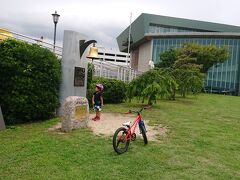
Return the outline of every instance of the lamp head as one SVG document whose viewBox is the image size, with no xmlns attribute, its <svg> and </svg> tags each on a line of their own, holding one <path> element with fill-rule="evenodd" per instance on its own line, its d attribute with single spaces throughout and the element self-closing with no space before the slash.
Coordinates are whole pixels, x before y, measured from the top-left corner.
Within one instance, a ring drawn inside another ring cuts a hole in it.
<svg viewBox="0 0 240 180">
<path fill-rule="evenodd" d="M 53 20 L 54 23 L 57 24 L 60 16 L 59 13 L 58 15 L 56 10 L 54 14 L 52 14 Z"/>
</svg>

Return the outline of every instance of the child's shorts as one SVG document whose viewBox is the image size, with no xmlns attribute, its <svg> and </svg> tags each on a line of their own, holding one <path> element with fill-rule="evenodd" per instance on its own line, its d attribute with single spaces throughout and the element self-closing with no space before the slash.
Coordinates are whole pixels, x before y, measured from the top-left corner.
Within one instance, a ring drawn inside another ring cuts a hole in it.
<svg viewBox="0 0 240 180">
<path fill-rule="evenodd" d="M 101 106 L 97 105 L 94 105 L 93 109 L 96 111 L 101 111 Z"/>
</svg>

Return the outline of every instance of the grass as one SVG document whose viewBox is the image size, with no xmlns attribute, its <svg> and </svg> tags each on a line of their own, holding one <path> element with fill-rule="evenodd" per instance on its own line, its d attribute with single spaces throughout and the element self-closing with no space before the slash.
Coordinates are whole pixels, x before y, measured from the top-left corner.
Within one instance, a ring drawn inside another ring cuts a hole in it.
<svg viewBox="0 0 240 180">
<path fill-rule="evenodd" d="M 167 126 L 169 131 L 166 137 L 160 137 L 160 142 L 151 142 L 145 147 L 141 139 L 130 144 L 129 151 L 122 155 L 118 155 L 113 151 L 111 138 L 96 136 L 88 129 L 75 130 L 69 134 L 50 133 L 46 130 L 58 122 L 58 118 L 47 121 L 29 124 L 19 125 L 14 128 L 0 132 L 0 179 L 113 179 L 223 179 L 240 179 L 240 114 L 239 110 L 240 104 L 240 97 L 236 97 L 219 95 L 210 95 L 204 94 L 199 96 L 184 99 L 179 97 L 176 101 L 170 101 L 160 100 L 152 109 L 144 111 L 143 116 L 150 121 L 151 124 L 161 124 Z M 139 108 L 142 105 L 135 102 L 115 105 L 107 105 L 103 108 L 105 112 L 125 112 L 129 109 Z"/>
</svg>

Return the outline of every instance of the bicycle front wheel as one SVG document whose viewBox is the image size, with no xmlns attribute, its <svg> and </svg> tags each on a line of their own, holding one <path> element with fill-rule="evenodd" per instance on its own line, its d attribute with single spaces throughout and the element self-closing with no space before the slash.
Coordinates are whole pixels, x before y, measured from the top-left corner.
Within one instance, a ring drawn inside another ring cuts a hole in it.
<svg viewBox="0 0 240 180">
<path fill-rule="evenodd" d="M 121 154 L 127 151 L 128 149 L 128 147 L 130 142 L 130 138 L 127 140 L 126 141 L 127 137 L 127 129 L 123 127 L 119 128 L 115 131 L 113 138 L 113 147 L 116 153 Z"/>
</svg>

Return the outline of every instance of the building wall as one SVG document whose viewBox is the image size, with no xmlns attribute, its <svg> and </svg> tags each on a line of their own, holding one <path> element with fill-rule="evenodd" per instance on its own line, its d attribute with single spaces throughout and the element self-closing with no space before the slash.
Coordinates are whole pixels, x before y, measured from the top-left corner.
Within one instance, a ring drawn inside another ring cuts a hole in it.
<svg viewBox="0 0 240 180">
<path fill-rule="evenodd" d="M 169 49 L 180 47 L 185 43 L 193 42 L 205 45 L 212 44 L 218 47 L 227 47 L 229 51 L 229 58 L 226 62 L 213 66 L 209 71 L 204 85 L 212 90 L 216 89 L 220 89 L 224 91 L 232 91 L 236 94 L 240 95 L 240 27 L 229 25 L 186 19 L 163 16 L 148 14 L 141 14 L 132 24 L 131 29 L 132 41 L 131 47 L 132 63 L 132 67 L 139 71 L 147 71 L 149 68 L 149 60 L 153 60 L 156 65 L 160 60 L 160 54 Z M 123 44 L 128 38 L 129 26 L 119 35 L 117 39 L 120 51 L 127 51 L 127 46 Z M 227 35 L 223 33 L 231 33 Z"/>
<path fill-rule="evenodd" d="M 152 49 L 151 45 L 152 45 L 151 41 L 148 41 L 144 43 L 139 46 L 138 64 L 138 69 L 136 70 L 143 72 L 149 70 L 149 62 L 151 59 L 152 54 L 151 49 Z"/>
<path fill-rule="evenodd" d="M 153 40 L 153 59 L 154 63 L 160 62 L 160 54 L 172 48 L 177 48 L 181 47 L 185 43 L 196 43 L 206 45 L 211 45 L 209 44 L 215 45 L 218 47 L 226 47 L 229 52 L 229 56 L 228 60 L 223 63 L 213 66 L 209 71 L 205 83 L 205 87 L 209 88 L 213 91 L 219 89 L 219 90 L 228 91 L 234 92 L 235 94 L 239 94 L 239 80 L 240 76 L 239 72 L 240 60 L 240 39 L 224 38 L 194 38 L 188 37 L 190 38 L 161 38 Z"/>
<path fill-rule="evenodd" d="M 138 70 L 138 66 L 139 54 L 139 48 L 134 49 L 131 53 L 131 66 L 134 70 Z"/>
</svg>

